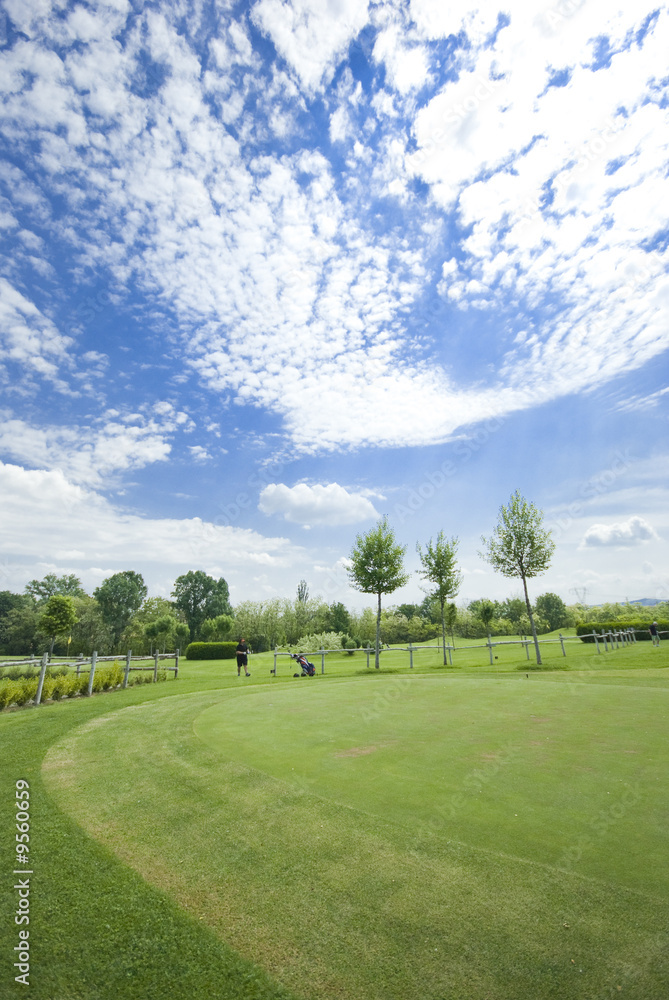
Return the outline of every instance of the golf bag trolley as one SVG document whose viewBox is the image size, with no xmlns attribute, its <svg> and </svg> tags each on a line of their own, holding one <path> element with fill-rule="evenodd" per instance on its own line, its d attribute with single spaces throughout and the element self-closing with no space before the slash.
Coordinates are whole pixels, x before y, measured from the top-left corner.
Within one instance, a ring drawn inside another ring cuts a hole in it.
<svg viewBox="0 0 669 1000">
<path fill-rule="evenodd" d="M 313 663 L 309 662 L 304 654 L 291 654 L 291 659 L 296 660 L 301 669 L 301 674 L 296 673 L 292 676 L 296 677 L 301 676 L 315 676 L 315 667 Z"/>
</svg>

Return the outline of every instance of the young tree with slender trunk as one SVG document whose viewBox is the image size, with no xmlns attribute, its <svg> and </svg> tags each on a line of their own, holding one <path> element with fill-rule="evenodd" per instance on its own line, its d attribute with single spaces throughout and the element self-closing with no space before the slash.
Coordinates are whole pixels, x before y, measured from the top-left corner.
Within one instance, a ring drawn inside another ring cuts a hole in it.
<svg viewBox="0 0 669 1000">
<path fill-rule="evenodd" d="M 419 542 L 416 547 L 421 561 L 422 569 L 418 573 L 434 587 L 426 592 L 432 597 L 438 600 L 441 614 L 441 618 L 443 649 L 443 663 L 446 664 L 446 633 L 447 629 L 446 614 L 446 604 L 448 599 L 457 595 L 462 579 L 462 574 L 457 570 L 456 557 L 457 548 L 459 540 L 454 536 L 450 541 L 446 539 L 443 530 L 439 532 L 435 545 L 430 538 L 424 553 Z"/>
<path fill-rule="evenodd" d="M 527 589 L 527 579 L 541 574 L 548 569 L 555 547 L 550 531 L 543 528 L 543 512 L 529 502 L 516 490 L 506 507 L 502 505 L 499 511 L 498 522 L 490 538 L 481 537 L 486 550 L 478 554 L 493 566 L 495 570 L 508 577 L 521 578 L 523 585 L 526 607 L 535 646 L 537 665 L 542 663 L 534 619 Z"/>
<path fill-rule="evenodd" d="M 69 635 L 78 618 L 76 609 L 73 599 L 68 596 L 55 594 L 48 598 L 43 611 L 39 619 L 40 630 L 50 639 L 49 656 L 50 661 L 53 654 L 54 645 L 57 637 Z"/>
<path fill-rule="evenodd" d="M 348 573 L 353 588 L 363 593 L 377 594 L 375 668 L 379 669 L 381 606 L 381 598 L 383 594 L 391 593 L 409 581 L 409 575 L 404 572 L 403 559 L 406 548 L 396 544 L 394 532 L 389 526 L 386 516 L 378 522 L 376 527 L 364 535 L 358 535 L 350 557 L 351 563 Z"/>
</svg>

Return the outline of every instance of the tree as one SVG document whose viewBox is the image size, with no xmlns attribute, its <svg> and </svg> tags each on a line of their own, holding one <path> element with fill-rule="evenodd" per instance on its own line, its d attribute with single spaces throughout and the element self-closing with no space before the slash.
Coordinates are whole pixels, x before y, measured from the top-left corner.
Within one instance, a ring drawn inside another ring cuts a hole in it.
<svg viewBox="0 0 669 1000">
<path fill-rule="evenodd" d="M 537 665 L 542 663 L 536 630 L 527 588 L 527 579 L 539 575 L 548 569 L 555 547 L 550 531 L 543 528 L 543 512 L 539 510 L 516 490 L 506 507 L 502 505 L 499 510 L 498 521 L 490 538 L 481 537 L 486 550 L 478 554 L 492 565 L 495 570 L 508 577 L 521 578 L 523 585 L 526 608 L 535 645 Z"/>
<path fill-rule="evenodd" d="M 232 615 L 232 609 L 229 598 L 229 589 L 224 577 L 217 581 L 202 570 L 188 572 L 176 579 L 172 595 L 175 599 L 175 606 L 181 611 L 190 630 L 191 641 L 199 639 L 202 623 L 207 619 L 214 618 L 220 615 Z"/>
<path fill-rule="evenodd" d="M 172 615 L 167 614 L 155 619 L 147 624 L 144 629 L 145 636 L 149 641 L 151 645 L 160 648 L 165 652 L 168 646 L 172 649 L 176 646 L 176 634 L 180 624 L 178 620 Z"/>
<path fill-rule="evenodd" d="M 38 603 L 48 600 L 51 596 L 60 595 L 75 597 L 83 597 L 87 596 L 82 588 L 80 579 L 73 574 L 65 575 L 58 577 L 51 572 L 45 576 L 42 581 L 32 580 L 25 586 L 25 592 L 29 595 Z"/>
<path fill-rule="evenodd" d="M 34 654 L 39 637 L 38 613 L 30 603 L 10 609 L 0 624 L 0 644 L 3 652 L 12 655 Z"/>
<path fill-rule="evenodd" d="M 309 596 L 309 592 L 307 582 L 303 579 L 298 583 L 297 594 L 297 600 L 301 602 L 306 604 Z"/>
<path fill-rule="evenodd" d="M 81 598 L 75 597 L 73 599 L 77 612 L 78 618 L 72 629 L 72 643 L 71 650 L 72 654 L 89 656 L 93 651 L 108 651 L 111 647 L 111 631 L 104 619 L 98 602 L 92 597 L 86 596 Z"/>
<path fill-rule="evenodd" d="M 64 595 L 55 594 L 48 598 L 39 619 L 39 628 L 50 640 L 49 659 L 51 659 L 56 637 L 70 635 L 72 629 L 78 618 L 76 608 L 72 598 Z"/>
<path fill-rule="evenodd" d="M 565 627 L 570 624 L 570 617 L 568 609 L 562 599 L 554 593 L 549 592 L 539 596 L 536 600 L 535 606 L 536 613 L 540 615 L 548 621 L 550 631 Z"/>
<path fill-rule="evenodd" d="M 327 628 L 324 630 L 336 632 L 347 633 L 350 631 L 351 617 L 347 609 L 343 603 L 339 602 L 334 602 L 329 606 L 326 617 Z"/>
<path fill-rule="evenodd" d="M 396 544 L 394 533 L 388 524 L 386 516 L 378 522 L 376 527 L 364 535 L 358 535 L 350 557 L 351 563 L 348 573 L 353 588 L 363 593 L 375 594 L 377 598 L 375 666 L 379 670 L 381 606 L 382 595 L 393 592 L 409 580 L 409 575 L 404 572 L 403 559 L 406 548 Z"/>
<path fill-rule="evenodd" d="M 495 607 L 494 603 L 488 600 L 482 600 L 479 605 L 478 610 L 478 615 L 482 621 L 488 635 L 488 640 L 490 641 L 490 635 L 491 623 L 495 615 Z"/>
<path fill-rule="evenodd" d="M 439 602 L 443 647 L 443 663 L 446 664 L 446 615 L 445 611 L 447 600 L 457 595 L 463 577 L 459 572 L 455 561 L 458 543 L 458 539 L 454 536 L 450 541 L 446 539 L 443 530 L 439 532 L 435 545 L 430 538 L 424 553 L 418 542 L 417 549 L 422 565 L 419 575 L 433 586 L 425 592 Z"/>
<path fill-rule="evenodd" d="M 147 595 L 147 588 L 144 582 L 142 575 L 134 571 L 121 571 L 108 578 L 93 592 L 98 603 L 104 621 L 110 629 L 113 649 L 117 646 L 123 631 L 129 622 L 134 612 L 139 609 Z"/>
<path fill-rule="evenodd" d="M 201 630 L 201 637 L 203 641 L 222 641 L 230 637 L 234 624 L 234 618 L 230 615 L 220 615 L 213 618 L 207 619 L 202 623 Z"/>
</svg>

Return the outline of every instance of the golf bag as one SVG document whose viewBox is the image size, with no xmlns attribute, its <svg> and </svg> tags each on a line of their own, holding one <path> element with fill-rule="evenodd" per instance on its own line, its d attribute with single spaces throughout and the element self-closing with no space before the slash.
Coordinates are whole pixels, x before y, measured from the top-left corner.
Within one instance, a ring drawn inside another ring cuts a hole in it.
<svg viewBox="0 0 669 1000">
<path fill-rule="evenodd" d="M 297 661 L 301 668 L 301 676 L 315 676 L 315 667 L 313 663 L 309 662 L 304 654 L 292 654 L 291 657 Z M 299 676 L 297 673 L 293 676 Z"/>
</svg>

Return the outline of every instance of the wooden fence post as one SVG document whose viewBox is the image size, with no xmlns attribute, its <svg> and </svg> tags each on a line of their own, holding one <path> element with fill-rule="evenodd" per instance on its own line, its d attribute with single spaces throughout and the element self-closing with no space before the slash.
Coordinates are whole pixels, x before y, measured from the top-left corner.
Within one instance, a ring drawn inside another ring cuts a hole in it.
<svg viewBox="0 0 669 1000">
<path fill-rule="evenodd" d="M 179 663 L 180 649 L 176 647 L 175 654 L 175 680 L 177 679 L 178 675 Z"/>
<path fill-rule="evenodd" d="M 563 657 L 565 657 L 566 656 L 563 637 L 561 633 L 559 633 L 559 638 L 561 645 Z"/>
<path fill-rule="evenodd" d="M 272 672 L 276 677 L 277 667 L 277 651 L 278 647 L 275 646 L 274 653 L 274 664 Z"/>
<path fill-rule="evenodd" d="M 596 632 L 593 631 L 593 636 L 596 647 L 596 652 L 600 655 L 600 651 L 599 644 Z"/>
<path fill-rule="evenodd" d="M 35 698 L 35 705 L 40 705 L 41 700 L 48 660 L 48 653 L 46 652 L 43 654 L 37 690 Z"/>
<path fill-rule="evenodd" d="M 447 647 L 448 654 L 449 660 L 449 665 L 453 666 L 452 665 L 452 654 L 451 646 L 450 643 Z"/>
<path fill-rule="evenodd" d="M 492 667 L 493 663 L 493 655 L 492 651 L 493 647 L 492 645 L 490 633 L 488 633 L 488 640 L 486 644 L 488 646 L 489 650 L 489 656 L 490 664 Z"/>
<path fill-rule="evenodd" d="M 410 656 L 410 669 L 413 669 L 413 648 L 411 640 L 409 643 L 408 649 Z"/>
<path fill-rule="evenodd" d="M 369 669 L 370 651 L 370 647 L 368 642 L 368 645 L 366 649 L 367 659 L 367 669 Z"/>
<path fill-rule="evenodd" d="M 126 663 L 125 667 L 123 685 L 122 684 L 123 689 L 126 689 L 128 685 L 129 675 L 131 660 L 131 650 L 128 650 L 126 654 Z"/>
<path fill-rule="evenodd" d="M 324 660 L 325 654 L 323 646 L 321 646 L 320 655 L 321 653 L 321 673 L 324 674 Z"/>
<path fill-rule="evenodd" d="M 157 650 L 154 654 L 154 665 L 153 682 L 155 683 L 157 682 L 158 666 L 158 662 L 159 654 Z"/>
<path fill-rule="evenodd" d="M 91 665 L 89 675 L 87 693 L 88 697 L 92 695 L 94 678 L 96 666 L 97 656 L 97 651 L 93 651 L 91 657 Z"/>
</svg>

